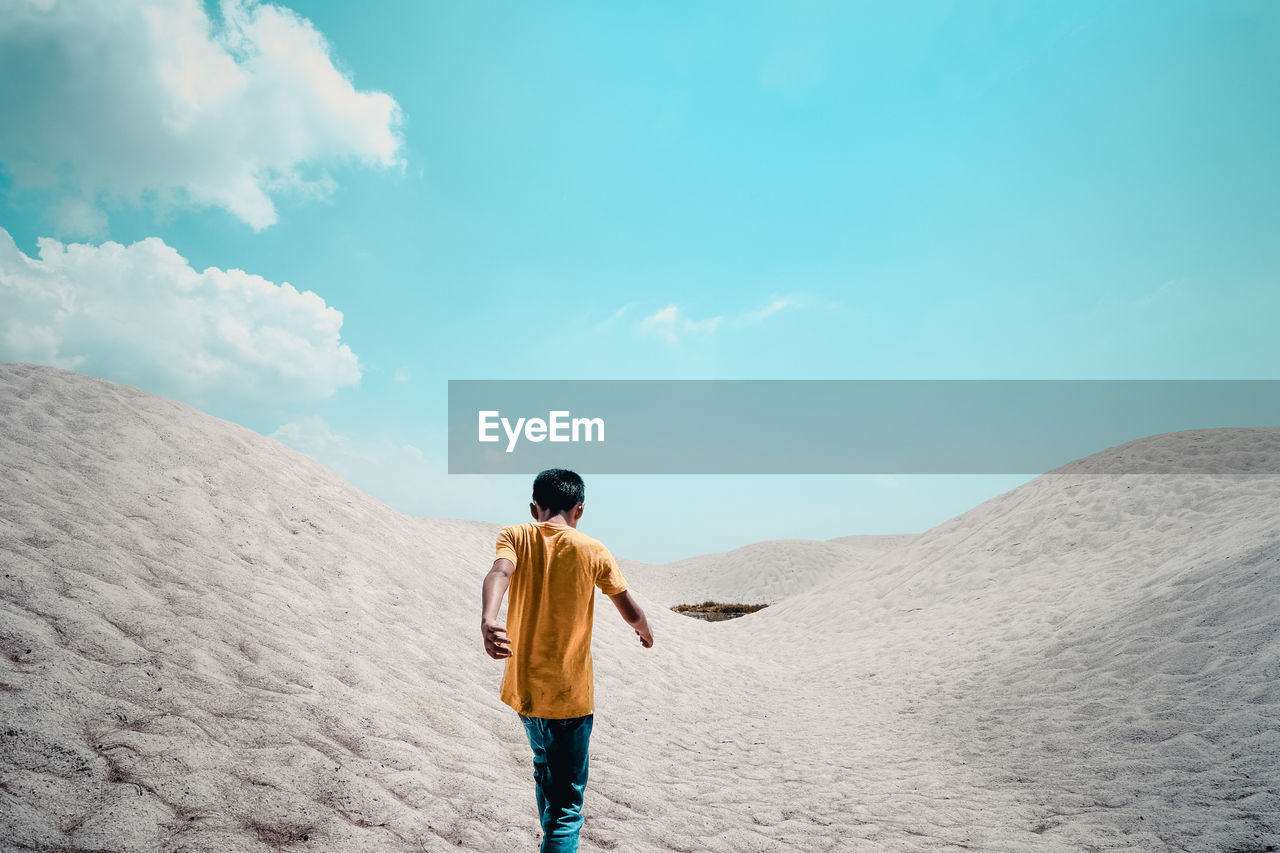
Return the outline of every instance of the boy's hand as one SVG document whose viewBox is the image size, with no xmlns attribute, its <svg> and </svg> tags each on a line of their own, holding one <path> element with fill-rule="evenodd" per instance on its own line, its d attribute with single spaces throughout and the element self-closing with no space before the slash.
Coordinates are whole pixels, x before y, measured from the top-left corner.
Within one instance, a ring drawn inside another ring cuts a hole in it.
<svg viewBox="0 0 1280 853">
<path fill-rule="evenodd" d="M 635 633 L 639 636 L 643 647 L 648 648 L 652 647 L 654 642 L 652 634 L 647 622 L 641 629 L 635 629 Z"/>
<path fill-rule="evenodd" d="M 511 657 L 510 641 L 505 632 L 505 626 L 495 622 L 482 622 L 482 635 L 486 653 L 493 659 L 503 659 Z"/>
</svg>

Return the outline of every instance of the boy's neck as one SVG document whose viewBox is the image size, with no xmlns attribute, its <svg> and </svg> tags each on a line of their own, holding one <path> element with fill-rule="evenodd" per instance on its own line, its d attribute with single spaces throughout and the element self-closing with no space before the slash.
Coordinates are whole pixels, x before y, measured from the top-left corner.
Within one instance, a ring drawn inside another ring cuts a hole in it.
<svg viewBox="0 0 1280 853">
<path fill-rule="evenodd" d="M 546 523 L 569 527 L 577 529 L 577 520 L 573 518 L 571 512 L 565 512 L 553 514 L 549 511 L 539 513 L 537 523 Z"/>
</svg>

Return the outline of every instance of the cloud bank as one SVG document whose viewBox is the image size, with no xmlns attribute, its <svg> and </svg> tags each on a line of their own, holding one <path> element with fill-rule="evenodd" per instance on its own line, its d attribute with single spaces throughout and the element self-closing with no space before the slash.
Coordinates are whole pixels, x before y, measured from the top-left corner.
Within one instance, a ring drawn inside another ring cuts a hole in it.
<svg viewBox="0 0 1280 853">
<path fill-rule="evenodd" d="M 50 189 L 57 199 L 51 209 L 63 234 L 83 237 L 106 231 L 99 201 L 116 199 L 220 207 L 257 230 L 278 220 L 272 194 L 286 191 L 324 193 L 332 183 L 316 164 L 344 159 L 386 167 L 400 164 L 399 106 L 383 92 L 357 91 L 351 80 L 334 66 L 328 43 L 309 21 L 284 8 L 245 0 L 222 0 L 218 22 L 211 20 L 200 0 L 119 0 L 69 3 L 56 0 L 10 0 L 0 18 L 0 150 L 0 160 L 19 189 Z"/>
<path fill-rule="evenodd" d="M 273 406 L 328 397 L 341 388 L 359 384 L 362 372 L 356 355 L 339 339 L 344 316 L 315 294 L 238 270 L 209 268 L 197 273 L 179 253 L 156 237 L 125 246 L 111 241 L 101 245 L 67 244 L 48 238 L 40 239 L 38 257 L 24 255 L 6 230 L 0 228 L 0 303 L 6 307 L 0 318 L 0 359 L 47 364 L 97 375 L 200 405 L 218 402 Z"/>
</svg>

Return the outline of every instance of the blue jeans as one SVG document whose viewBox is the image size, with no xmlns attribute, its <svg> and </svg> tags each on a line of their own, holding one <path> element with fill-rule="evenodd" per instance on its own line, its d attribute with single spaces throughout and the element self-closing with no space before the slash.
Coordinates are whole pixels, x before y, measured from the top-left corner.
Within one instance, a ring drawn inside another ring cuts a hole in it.
<svg viewBox="0 0 1280 853">
<path fill-rule="evenodd" d="M 536 782 L 536 796 L 544 835 L 539 853 L 577 853 L 579 846 L 579 833 L 582 823 L 582 802 L 588 778 L 589 742 L 593 724 L 593 713 L 580 717 L 561 719 L 520 716 L 534 754 L 534 775 Z"/>
</svg>

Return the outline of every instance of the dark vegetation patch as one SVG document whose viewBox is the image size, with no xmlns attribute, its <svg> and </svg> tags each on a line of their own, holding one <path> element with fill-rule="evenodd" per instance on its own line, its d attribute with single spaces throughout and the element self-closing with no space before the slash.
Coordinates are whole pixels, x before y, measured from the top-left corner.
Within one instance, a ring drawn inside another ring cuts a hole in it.
<svg viewBox="0 0 1280 853">
<path fill-rule="evenodd" d="M 673 606 L 672 610 L 681 614 L 706 621 L 724 621 L 729 619 L 738 618 L 749 613 L 753 613 L 768 606 L 767 604 L 750 604 L 722 603 L 710 601 L 706 601 L 699 604 L 684 604 Z"/>
</svg>

